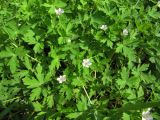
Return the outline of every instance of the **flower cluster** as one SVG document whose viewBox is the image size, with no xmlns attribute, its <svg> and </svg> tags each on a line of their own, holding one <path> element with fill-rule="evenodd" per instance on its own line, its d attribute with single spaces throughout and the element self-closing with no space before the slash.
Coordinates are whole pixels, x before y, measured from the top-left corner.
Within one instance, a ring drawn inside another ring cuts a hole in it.
<svg viewBox="0 0 160 120">
<path fill-rule="evenodd" d="M 104 31 L 108 29 L 107 25 L 103 25 L 99 28 L 103 30 L 104 30 Z"/>
<path fill-rule="evenodd" d="M 143 111 L 142 114 L 142 120 L 153 120 L 153 118 L 150 112 L 151 111 L 151 107 L 150 109 L 149 107 L 147 111 Z"/>
<path fill-rule="evenodd" d="M 160 1 L 158 1 L 157 5 L 160 9 Z"/>
<path fill-rule="evenodd" d="M 91 61 L 88 59 L 84 59 L 82 63 L 83 66 L 89 68 L 90 65 L 92 65 Z"/>
<path fill-rule="evenodd" d="M 58 15 L 58 16 L 64 13 L 64 10 L 60 8 L 56 9 L 55 10 L 56 15 Z"/>
<path fill-rule="evenodd" d="M 129 35 L 128 34 L 128 30 L 127 29 L 123 29 L 122 35 L 123 34 L 125 36 Z"/>
<path fill-rule="evenodd" d="M 88 59 L 83 59 L 83 62 L 82 63 L 83 67 L 90 68 L 88 67 L 92 65 L 92 64 L 90 60 Z M 66 75 L 62 75 L 58 77 L 57 80 L 59 83 L 62 83 L 66 81 Z"/>
<path fill-rule="evenodd" d="M 66 75 L 61 75 L 63 76 L 59 76 L 57 79 L 58 82 L 61 83 L 65 82 L 66 80 Z"/>
</svg>

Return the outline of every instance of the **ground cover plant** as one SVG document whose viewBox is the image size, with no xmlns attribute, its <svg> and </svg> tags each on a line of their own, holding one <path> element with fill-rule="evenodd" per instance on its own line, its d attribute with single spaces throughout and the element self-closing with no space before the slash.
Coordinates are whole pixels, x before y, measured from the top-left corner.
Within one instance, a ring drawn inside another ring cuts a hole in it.
<svg viewBox="0 0 160 120">
<path fill-rule="evenodd" d="M 68 120 L 72 119 L 83 120 L 147 120 L 160 120 L 160 28 L 160 2 L 156 0 L 1 0 L 0 9 L 0 119 L 7 120 Z"/>
</svg>

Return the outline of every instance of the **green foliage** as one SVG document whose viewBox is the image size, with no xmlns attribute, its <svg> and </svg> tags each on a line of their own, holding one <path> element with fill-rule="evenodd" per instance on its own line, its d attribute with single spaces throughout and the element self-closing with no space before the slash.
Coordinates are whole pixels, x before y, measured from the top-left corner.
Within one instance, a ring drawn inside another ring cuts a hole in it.
<svg viewBox="0 0 160 120">
<path fill-rule="evenodd" d="M 0 96 L 0 119 L 22 120 L 62 120 L 76 119 L 80 120 L 138 120 L 142 119 L 142 110 L 148 108 L 152 108 L 151 112 L 155 120 L 160 119 L 160 102 L 160 40 L 160 6 L 156 0 L 66 0 L 3 0 L 0 5 Z"/>
</svg>

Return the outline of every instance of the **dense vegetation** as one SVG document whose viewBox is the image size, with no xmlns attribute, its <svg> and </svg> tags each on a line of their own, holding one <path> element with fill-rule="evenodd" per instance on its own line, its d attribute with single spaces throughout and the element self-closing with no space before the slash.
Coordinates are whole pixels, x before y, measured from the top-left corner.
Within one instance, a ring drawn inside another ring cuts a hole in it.
<svg viewBox="0 0 160 120">
<path fill-rule="evenodd" d="M 85 120 L 142 120 L 142 113 L 145 109 L 150 108 L 153 119 L 160 120 L 160 29 L 160 3 L 156 0 L 1 0 L 0 7 L 0 119 L 7 120 L 66 120 L 70 119 Z"/>
</svg>

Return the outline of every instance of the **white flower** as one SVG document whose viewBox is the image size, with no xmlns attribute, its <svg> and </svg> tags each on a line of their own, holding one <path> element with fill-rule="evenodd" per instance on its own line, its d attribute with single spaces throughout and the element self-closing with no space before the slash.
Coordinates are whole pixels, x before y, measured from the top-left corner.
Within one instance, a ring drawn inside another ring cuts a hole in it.
<svg viewBox="0 0 160 120">
<path fill-rule="evenodd" d="M 70 43 L 71 43 L 71 39 L 68 39 L 67 42 Z"/>
<path fill-rule="evenodd" d="M 18 26 L 21 26 L 21 23 L 18 23 Z"/>
<path fill-rule="evenodd" d="M 160 9 L 160 1 L 158 1 L 157 5 Z"/>
<path fill-rule="evenodd" d="M 104 31 L 108 29 L 107 25 L 103 25 L 99 28 L 103 30 L 104 30 Z"/>
<path fill-rule="evenodd" d="M 64 13 L 64 10 L 60 8 L 56 9 L 55 10 L 56 15 L 58 15 L 58 16 Z"/>
<path fill-rule="evenodd" d="M 150 112 L 151 108 L 147 108 L 149 109 L 147 111 L 143 111 L 142 114 L 142 120 L 153 120 L 153 118 Z"/>
<path fill-rule="evenodd" d="M 123 29 L 123 33 L 121 33 L 125 36 L 129 35 L 128 34 L 128 30 L 127 29 Z"/>
<path fill-rule="evenodd" d="M 88 59 L 83 59 L 83 63 L 82 64 L 83 66 L 88 68 L 91 64 L 92 65 L 91 61 Z"/>
<path fill-rule="evenodd" d="M 61 75 L 63 76 L 59 76 L 57 79 L 58 82 L 61 83 L 65 82 L 66 80 L 66 75 Z"/>
</svg>

